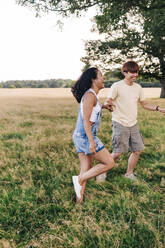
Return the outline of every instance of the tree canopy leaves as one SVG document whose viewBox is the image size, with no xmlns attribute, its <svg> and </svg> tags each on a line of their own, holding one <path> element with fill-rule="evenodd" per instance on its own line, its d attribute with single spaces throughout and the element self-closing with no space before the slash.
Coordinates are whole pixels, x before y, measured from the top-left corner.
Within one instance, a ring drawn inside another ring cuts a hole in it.
<svg viewBox="0 0 165 248">
<path fill-rule="evenodd" d="M 113 66 L 118 66 L 122 63 L 129 60 L 136 60 L 141 66 L 141 73 L 147 77 L 154 77 L 161 82 L 162 88 L 161 97 L 165 97 L 165 0 L 136 0 L 132 1 L 120 0 L 88 0 L 84 1 L 80 0 L 65 0 L 61 1 L 57 0 L 17 0 L 17 3 L 35 8 L 37 12 L 48 11 L 54 11 L 65 16 L 69 16 L 75 13 L 78 17 L 83 11 L 87 11 L 87 9 L 94 6 L 98 9 L 94 18 L 95 24 L 94 30 L 99 32 L 101 38 L 97 40 L 91 40 L 87 41 L 85 46 L 86 52 L 86 56 L 81 59 L 88 66 L 94 64 L 99 66 L 108 71 Z"/>
</svg>

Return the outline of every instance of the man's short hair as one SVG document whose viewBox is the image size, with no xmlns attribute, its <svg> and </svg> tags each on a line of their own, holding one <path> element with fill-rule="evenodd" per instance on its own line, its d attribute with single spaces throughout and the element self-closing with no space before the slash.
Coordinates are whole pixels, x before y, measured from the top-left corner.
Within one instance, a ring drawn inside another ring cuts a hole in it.
<svg viewBox="0 0 165 248">
<path fill-rule="evenodd" d="M 135 73 L 139 72 L 140 67 L 139 66 L 136 62 L 132 61 L 129 61 L 125 63 L 124 64 L 122 67 L 122 72 L 128 72 Z"/>
</svg>

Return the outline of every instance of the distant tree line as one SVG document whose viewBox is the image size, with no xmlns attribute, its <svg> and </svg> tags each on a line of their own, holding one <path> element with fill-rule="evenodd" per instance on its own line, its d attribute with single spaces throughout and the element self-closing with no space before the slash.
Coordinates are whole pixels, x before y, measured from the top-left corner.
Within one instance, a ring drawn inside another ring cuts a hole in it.
<svg viewBox="0 0 165 248">
<path fill-rule="evenodd" d="M 71 88 L 74 83 L 74 81 L 72 80 L 63 80 L 59 81 L 53 80 L 43 80 L 38 81 L 32 80 L 22 81 L 16 80 L 14 81 L 10 80 L 12 81 L 1 82 L 0 84 L 0 88 Z M 145 82 L 137 81 L 141 86 L 145 88 L 148 87 L 161 87 L 160 83 L 158 82 Z M 119 80 L 105 80 L 105 88 L 109 88 L 115 82 Z"/>
<path fill-rule="evenodd" d="M 48 80 L 12 80 L 4 82 L 1 82 L 0 85 L 1 88 L 69 88 L 73 85 L 74 81 L 69 79 L 52 79 Z"/>
<path fill-rule="evenodd" d="M 51 79 L 47 80 L 12 80 L 4 82 L 0 82 L 0 88 L 71 88 L 75 81 L 70 79 Z M 110 87 L 113 83 L 118 81 L 122 79 L 124 77 L 123 76 L 120 69 L 115 69 L 115 70 L 107 72 L 104 74 L 105 82 L 105 86 L 106 88 Z M 159 81 L 154 78 L 145 78 L 144 75 L 143 75 L 139 73 L 139 76 L 137 82 L 138 83 L 143 87 L 161 87 L 161 85 Z"/>
</svg>

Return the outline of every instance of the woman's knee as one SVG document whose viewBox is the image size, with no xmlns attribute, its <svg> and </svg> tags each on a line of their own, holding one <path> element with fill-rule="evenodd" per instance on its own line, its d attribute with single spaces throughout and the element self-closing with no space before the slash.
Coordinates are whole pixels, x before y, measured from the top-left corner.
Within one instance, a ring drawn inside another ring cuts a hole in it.
<svg viewBox="0 0 165 248">
<path fill-rule="evenodd" d="M 109 160 L 106 165 L 107 166 L 107 170 L 108 170 L 112 169 L 115 165 L 115 162 L 113 158 Z"/>
</svg>

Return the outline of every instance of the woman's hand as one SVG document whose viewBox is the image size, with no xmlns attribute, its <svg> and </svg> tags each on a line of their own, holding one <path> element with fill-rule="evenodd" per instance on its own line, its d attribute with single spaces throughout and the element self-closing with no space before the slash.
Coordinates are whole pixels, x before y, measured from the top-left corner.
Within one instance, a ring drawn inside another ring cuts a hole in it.
<svg viewBox="0 0 165 248">
<path fill-rule="evenodd" d="M 111 112 L 113 112 L 115 108 L 115 105 L 113 104 L 107 104 L 109 103 L 102 105 L 103 110 L 104 109 L 107 109 Z"/>
<path fill-rule="evenodd" d="M 96 152 L 96 145 L 94 141 L 93 141 L 89 143 L 89 149 L 92 154 L 95 154 Z"/>
<path fill-rule="evenodd" d="M 113 99 L 109 98 L 104 102 L 104 105 L 103 103 L 102 108 L 104 108 L 110 111 L 111 112 L 113 112 L 114 111 L 116 107 L 113 103 Z"/>
</svg>

